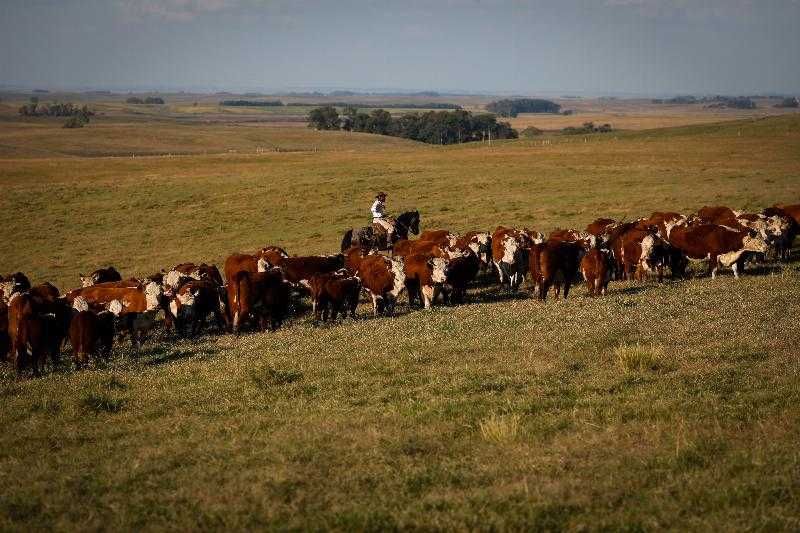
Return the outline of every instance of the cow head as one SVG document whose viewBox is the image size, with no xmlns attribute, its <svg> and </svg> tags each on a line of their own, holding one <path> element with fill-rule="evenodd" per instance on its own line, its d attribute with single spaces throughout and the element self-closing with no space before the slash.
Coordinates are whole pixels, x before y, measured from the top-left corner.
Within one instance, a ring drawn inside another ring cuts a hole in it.
<svg viewBox="0 0 800 533">
<path fill-rule="evenodd" d="M 743 238 L 743 250 L 752 252 L 761 253 L 766 253 L 769 249 L 768 245 L 765 240 L 758 236 L 751 235 L 745 235 Z"/>
<path fill-rule="evenodd" d="M 431 258 L 428 263 L 431 269 L 431 278 L 434 283 L 446 283 L 446 271 L 448 263 L 447 259 L 441 258 Z"/>
<path fill-rule="evenodd" d="M 79 273 L 80 283 L 81 281 L 81 286 L 84 288 L 94 285 L 94 283 L 93 276 L 88 276 L 84 275 L 81 273 Z"/>
<path fill-rule="evenodd" d="M 143 289 L 145 294 L 146 304 L 146 311 L 154 311 L 163 308 L 165 303 L 163 297 L 164 296 L 162 286 L 156 283 L 151 281 L 144 285 Z"/>
</svg>

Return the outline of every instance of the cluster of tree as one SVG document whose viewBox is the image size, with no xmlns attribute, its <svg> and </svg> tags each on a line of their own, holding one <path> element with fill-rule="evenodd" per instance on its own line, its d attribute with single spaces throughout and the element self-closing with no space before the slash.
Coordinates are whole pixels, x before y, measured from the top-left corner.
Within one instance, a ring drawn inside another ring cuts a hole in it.
<svg viewBox="0 0 800 533">
<path fill-rule="evenodd" d="M 225 100 L 221 101 L 219 105 L 224 106 L 235 106 L 258 107 L 277 107 L 285 105 L 281 101 L 277 100 L 272 101 L 258 100 Z"/>
<path fill-rule="evenodd" d="M 757 107 L 755 102 L 748 97 L 738 97 L 715 96 L 701 99 L 702 102 L 710 102 L 710 104 L 705 107 L 712 108 L 725 108 L 748 109 L 754 109 Z"/>
<path fill-rule="evenodd" d="M 506 99 L 492 102 L 486 106 L 486 110 L 502 117 L 515 117 L 520 113 L 559 113 L 561 106 L 549 100 L 524 98 L 522 99 Z"/>
<path fill-rule="evenodd" d="M 19 114 L 23 116 L 36 117 L 82 117 L 87 123 L 89 117 L 95 114 L 85 105 L 81 107 L 71 103 L 61 103 L 57 102 L 40 104 L 38 97 L 31 97 L 30 103 L 22 105 L 19 109 Z"/>
<path fill-rule="evenodd" d="M 130 97 L 126 99 L 126 104 L 136 104 L 157 105 L 161 105 L 165 104 L 164 98 L 159 97 L 155 97 L 149 96 L 143 99 L 138 97 Z"/>
<path fill-rule="evenodd" d="M 473 115 L 465 110 L 447 111 L 431 111 L 423 113 L 409 113 L 396 118 L 384 109 L 375 109 L 369 114 L 360 112 L 354 107 L 347 107 L 341 117 L 332 105 L 314 109 L 309 114 L 309 126 L 321 130 L 334 130 L 339 129 L 400 137 L 431 144 L 450 144 L 497 139 L 517 138 L 517 133 L 507 122 L 498 122 L 494 116 L 489 114 Z"/>
<path fill-rule="evenodd" d="M 800 100 L 796 97 L 788 97 L 783 99 L 780 103 L 776 104 L 775 107 L 780 108 L 796 108 L 800 107 Z"/>
<path fill-rule="evenodd" d="M 562 130 L 562 133 L 566 135 L 572 135 L 596 133 L 607 133 L 613 131 L 611 125 L 607 123 L 597 126 L 592 122 L 586 122 L 580 127 L 567 127 Z"/>
<path fill-rule="evenodd" d="M 386 103 L 380 104 L 370 103 L 348 102 L 309 103 L 297 102 L 292 102 L 284 105 L 292 106 L 307 107 L 322 107 L 329 106 L 343 108 L 348 108 L 352 107 L 366 109 L 433 109 L 460 110 L 463 108 L 459 105 L 450 103 L 436 103 L 432 102 L 424 103 Z"/>
</svg>

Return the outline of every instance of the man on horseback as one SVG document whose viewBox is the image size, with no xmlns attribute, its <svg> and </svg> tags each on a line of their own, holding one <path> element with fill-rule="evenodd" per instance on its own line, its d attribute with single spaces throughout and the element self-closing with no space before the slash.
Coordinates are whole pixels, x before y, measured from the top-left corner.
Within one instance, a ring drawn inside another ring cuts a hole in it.
<svg viewBox="0 0 800 533">
<path fill-rule="evenodd" d="M 388 216 L 385 212 L 386 207 L 385 203 L 387 196 L 385 192 L 379 192 L 376 196 L 375 200 L 371 207 L 372 221 L 374 226 L 382 228 L 386 233 L 386 239 L 387 247 L 391 248 L 393 241 L 393 235 L 395 231 L 395 223 L 394 219 Z"/>
</svg>

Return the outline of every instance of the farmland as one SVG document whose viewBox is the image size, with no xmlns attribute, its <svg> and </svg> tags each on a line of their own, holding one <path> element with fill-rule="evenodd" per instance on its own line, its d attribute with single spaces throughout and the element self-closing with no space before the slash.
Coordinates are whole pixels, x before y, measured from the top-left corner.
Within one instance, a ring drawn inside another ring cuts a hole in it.
<svg viewBox="0 0 800 533">
<path fill-rule="evenodd" d="M 322 327 L 303 314 L 275 333 L 176 340 L 159 334 L 138 353 L 121 345 L 110 362 L 76 373 L 67 362 L 41 379 L 16 381 L 9 365 L 0 365 L 0 529 L 385 529 L 410 528 L 793 530 L 800 528 L 800 367 L 796 347 L 800 332 L 800 264 L 796 261 L 735 280 L 730 275 L 677 282 L 612 283 L 608 297 L 591 300 L 580 286 L 567 301 L 539 303 L 523 292 L 512 296 L 491 285 L 474 290 L 469 305 L 410 311 L 402 304 L 397 318 L 366 318 Z M 629 219 L 661 208 L 689 213 L 706 204 L 756 210 L 776 202 L 800 202 L 800 114 L 661 108 L 632 102 L 586 103 L 575 116 L 520 116 L 511 123 L 553 130 L 622 113 L 616 133 L 569 137 L 547 132 L 542 138 L 442 147 L 359 133 L 313 131 L 292 120 L 259 120 L 274 110 L 219 110 L 213 102 L 188 98 L 162 109 L 136 109 L 99 99 L 91 104 L 104 111 L 85 128 L 69 132 L 57 120 L 19 119 L 12 104 L 0 104 L 1 273 L 23 269 L 34 282 L 50 280 L 64 290 L 76 286 L 78 273 L 113 263 L 124 275 L 145 275 L 183 261 L 222 262 L 229 253 L 277 243 L 293 254 L 337 252 L 343 229 L 363 224 L 375 190 L 387 190 L 392 212 L 418 207 L 424 228 L 491 229 L 500 223 L 546 230 L 582 226 L 597 216 Z M 478 110 L 485 100 L 455 101 Z"/>
</svg>

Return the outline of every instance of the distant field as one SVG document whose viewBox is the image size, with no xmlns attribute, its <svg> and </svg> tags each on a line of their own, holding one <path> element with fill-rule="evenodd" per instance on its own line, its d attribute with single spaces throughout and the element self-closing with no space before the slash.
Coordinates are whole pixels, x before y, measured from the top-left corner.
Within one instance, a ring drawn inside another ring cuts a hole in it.
<svg viewBox="0 0 800 533">
<path fill-rule="evenodd" d="M 67 364 L 41 379 L 16 381 L 8 364 L 0 370 L 0 529 L 287 529 L 390 530 L 394 529 L 631 530 L 797 530 L 800 526 L 800 367 L 796 347 L 800 332 L 800 268 L 796 261 L 735 280 L 729 275 L 678 282 L 613 283 L 609 297 L 591 300 L 579 286 L 566 302 L 538 303 L 523 292 L 513 297 L 490 285 L 474 289 L 470 305 L 409 312 L 404 300 L 396 319 L 361 319 L 334 326 L 317 326 L 304 314 L 275 334 L 223 335 L 183 341 L 156 336 L 137 355 L 125 343 L 109 364 L 76 373 Z M 229 252 L 279 243 L 295 254 L 335 252 L 344 228 L 365 223 L 375 190 L 388 190 L 390 211 L 420 208 L 424 228 L 491 229 L 500 223 L 548 231 L 558 227 L 581 227 L 599 215 L 630 219 L 660 208 L 688 212 L 710 203 L 755 210 L 779 201 L 800 203 L 800 114 L 573 138 L 567 136 L 442 147 L 371 135 L 313 131 L 303 126 L 189 120 L 190 116 L 132 116 L 120 109 L 75 132 L 62 129 L 58 120 L 22 120 L 0 111 L 0 273 L 23 269 L 36 282 L 51 280 L 63 289 L 75 287 L 79 273 L 112 263 L 126 275 L 147 274 L 183 261 L 222 261 Z"/>
</svg>

